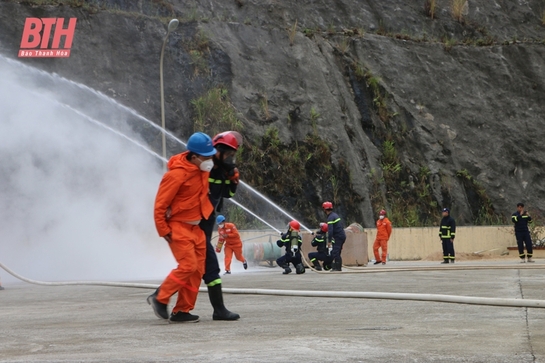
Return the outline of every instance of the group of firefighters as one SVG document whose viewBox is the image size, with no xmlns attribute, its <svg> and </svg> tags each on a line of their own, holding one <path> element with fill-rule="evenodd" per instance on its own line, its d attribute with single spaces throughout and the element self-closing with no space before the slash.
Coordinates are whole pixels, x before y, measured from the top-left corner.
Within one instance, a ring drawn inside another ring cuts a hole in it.
<svg viewBox="0 0 545 363">
<path fill-rule="evenodd" d="M 247 268 L 247 262 L 242 253 L 242 242 L 235 225 L 227 222 L 224 216 L 220 214 L 224 198 L 231 198 L 235 194 L 239 180 L 239 172 L 235 162 L 235 155 L 242 141 L 241 135 L 231 130 L 212 137 L 200 132 L 195 133 L 188 139 L 187 151 L 171 157 L 167 164 L 168 168 L 160 183 L 154 206 L 154 219 L 159 236 L 166 240 L 178 265 L 165 279 L 158 289 L 146 299 L 156 316 L 171 323 L 198 322 L 200 317 L 189 313 L 194 308 L 202 279 L 206 285 L 213 310 L 213 320 L 238 320 L 241 316 L 228 310 L 224 304 L 218 259 L 216 254 L 225 245 L 225 274 L 230 274 L 232 254 Z M 346 236 L 341 218 L 333 210 L 333 204 L 328 201 L 321 204 L 328 221 L 321 224 L 311 244 L 318 249 L 308 254 L 309 258 L 315 270 L 343 271 L 341 253 Z M 290 263 L 294 265 L 297 275 L 306 272 L 301 257 L 300 223 L 294 220 L 289 223 L 287 232 L 282 234 L 276 244 L 287 252 L 275 262 L 284 269 L 283 274 L 291 273 Z M 524 261 L 533 262 L 528 226 L 531 219 L 524 209 L 524 205 L 520 203 L 512 217 L 515 227 L 520 258 Z M 392 226 L 386 215 L 386 211 L 382 210 L 376 223 L 377 235 L 373 248 L 376 264 L 387 264 L 387 243 L 392 232 Z M 444 208 L 439 234 L 443 244 L 444 263 L 454 263 L 454 251 L 453 244 L 456 226 L 448 209 Z M 219 239 L 215 249 L 211 243 L 215 223 L 218 225 Z M 177 293 L 177 301 L 169 315 L 168 310 L 169 299 Z M 529 252 L 524 256 L 524 243 Z"/>
<path fill-rule="evenodd" d="M 307 255 L 314 269 L 318 271 L 342 271 L 342 260 L 341 255 L 342 247 L 346 239 L 346 236 L 342 222 L 340 218 L 336 213 L 332 211 L 333 207 L 332 202 L 324 202 L 322 206 L 328 218 L 326 223 L 320 223 L 320 227 L 310 244 L 318 250 Z M 286 246 L 286 254 L 277 260 L 277 264 L 285 269 L 284 274 L 290 273 L 289 261 L 294 264 L 297 273 L 304 273 L 304 268 L 301 262 L 300 249 L 300 236 L 298 246 L 295 250 L 293 249 L 294 243 L 290 241 L 290 231 L 299 232 L 299 223 L 296 221 L 291 221 L 288 232 L 276 243 L 281 247 Z M 390 237 L 392 230 L 391 222 L 386 217 L 386 210 L 381 210 L 379 214 L 379 218 L 376 223 L 377 229 L 377 235 L 373 247 L 376 262 L 373 264 L 386 264 L 387 252 L 387 243 Z"/>
<path fill-rule="evenodd" d="M 166 240 L 178 264 L 165 279 L 156 291 L 147 298 L 156 316 L 172 323 L 197 322 L 199 317 L 190 313 L 195 305 L 201 280 L 205 282 L 212 307 L 214 320 L 237 320 L 241 316 L 228 310 L 224 304 L 218 259 L 216 254 L 225 245 L 225 274 L 229 274 L 233 254 L 247 269 L 247 263 L 242 253 L 242 242 L 234 224 L 227 222 L 221 212 L 224 198 L 231 198 L 235 194 L 239 180 L 239 172 L 235 162 L 235 155 L 242 141 L 241 135 L 231 130 L 212 137 L 200 132 L 194 133 L 188 140 L 185 152 L 172 156 L 167 163 L 168 168 L 160 183 L 154 204 L 154 219 L 159 236 Z M 342 262 L 341 251 L 346 238 L 341 218 L 335 213 L 331 202 L 324 202 L 322 206 L 327 218 L 327 224 L 320 228 L 321 236 L 312 241 L 319 250 L 311 257 L 314 264 L 318 261 L 324 261 L 324 270 L 341 271 Z M 278 265 L 283 267 L 285 274 L 292 272 L 288 264 L 293 263 L 297 273 L 304 273 L 301 257 L 301 249 L 300 224 L 296 221 L 291 221 L 287 232 L 282 235 L 277 245 L 286 247 L 287 253 L 278 259 Z M 215 223 L 218 225 L 219 239 L 215 249 L 211 243 Z M 177 293 L 177 301 L 169 315 L 168 309 L 169 299 Z M 327 244 L 325 236 L 327 231 Z"/>
<path fill-rule="evenodd" d="M 224 306 L 219 264 L 216 253 L 225 245 L 225 274 L 230 274 L 232 255 L 247 268 L 247 262 L 242 253 L 242 242 L 235 225 L 227 222 L 221 212 L 224 198 L 231 198 L 235 194 L 239 180 L 239 172 L 235 162 L 235 155 L 242 141 L 241 135 L 231 130 L 218 134 L 213 138 L 201 132 L 194 133 L 187 141 L 187 151 L 173 156 L 168 161 L 168 168 L 160 183 L 154 206 L 154 219 L 159 236 L 166 240 L 178 265 L 165 279 L 158 289 L 146 299 L 156 316 L 171 323 L 198 322 L 200 317 L 189 313 L 194 308 L 201 280 L 205 282 L 212 307 L 214 320 L 236 320 L 241 317 Z M 313 265 L 318 270 L 342 271 L 341 252 L 346 236 L 341 218 L 333 210 L 333 204 L 327 201 L 322 204 L 328 222 L 322 224 L 312 243 L 318 250 L 308 255 Z M 300 222 L 291 221 L 288 229 L 277 242 L 278 246 L 286 248 L 286 254 L 277 260 L 278 265 L 284 268 L 284 275 L 291 272 L 290 263 L 294 265 L 297 274 L 305 272 L 301 257 Z M 219 240 L 215 248 L 210 244 L 215 223 L 218 225 Z M 170 314 L 167 309 L 170 298 L 177 293 L 177 301 Z"/>
<path fill-rule="evenodd" d="M 322 206 L 327 217 L 327 223 L 320 223 L 320 227 L 311 243 L 318 251 L 309 253 L 309 259 L 316 270 L 322 271 L 322 266 L 320 260 L 323 264 L 323 270 L 330 271 L 342 271 L 342 263 L 341 252 L 346 236 L 341 218 L 333 211 L 333 204 L 330 202 L 324 202 Z M 290 264 L 293 265 L 297 274 L 301 274 L 305 272 L 305 268 L 303 264 L 301 253 L 302 238 L 300 232 L 301 226 L 298 221 L 292 220 L 288 225 L 288 230 L 284 233 L 282 233 L 280 239 L 276 242 L 278 247 L 285 248 L 285 254 L 276 260 L 277 265 L 284 269 L 283 274 L 288 274 L 292 272 Z M 242 242 L 235 224 L 227 222 L 223 215 L 218 215 L 216 222 L 218 225 L 218 242 L 215 248 L 216 252 L 220 253 L 223 247 L 225 251 L 225 274 L 232 274 L 230 269 L 233 253 L 238 261 L 243 262 L 244 269 L 247 269 L 247 262 L 243 255 L 242 248 Z"/>
<path fill-rule="evenodd" d="M 327 223 L 320 223 L 320 227 L 311 243 L 318 251 L 309 253 L 309 259 L 316 270 L 342 271 L 342 260 L 341 253 L 346 236 L 341 218 L 333 211 L 333 204 L 327 200 L 321 205 L 327 217 Z M 289 223 L 287 232 L 281 235 L 281 238 L 277 242 L 277 246 L 285 248 L 285 254 L 276 260 L 277 265 L 284 269 L 283 274 L 287 274 L 291 273 L 290 262 L 294 266 L 297 274 L 301 274 L 306 271 L 302 262 L 301 249 L 302 240 L 300 233 L 300 223 L 294 220 Z M 320 260 L 323 264 L 323 269 L 320 263 Z"/>
</svg>

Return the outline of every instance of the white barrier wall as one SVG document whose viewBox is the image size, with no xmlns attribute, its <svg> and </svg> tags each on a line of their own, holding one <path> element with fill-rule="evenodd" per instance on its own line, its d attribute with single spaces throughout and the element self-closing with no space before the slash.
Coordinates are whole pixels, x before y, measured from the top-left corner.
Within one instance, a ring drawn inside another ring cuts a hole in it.
<svg viewBox="0 0 545 363">
<path fill-rule="evenodd" d="M 394 228 L 388 246 L 389 260 L 415 260 L 424 259 L 430 255 L 442 251 L 441 242 L 438 236 L 439 227 L 425 227 L 421 228 Z M 475 253 L 473 252 L 500 254 L 516 244 L 512 226 L 475 226 L 471 227 L 458 227 L 456 232 L 455 247 L 456 253 Z M 366 253 L 361 251 L 362 248 L 366 249 L 369 259 L 373 259 L 373 245 L 376 235 L 376 228 L 366 228 L 363 233 L 354 235 L 343 251 L 343 262 L 350 263 L 357 261 L 357 264 L 367 263 L 361 259 L 367 259 Z M 271 230 L 264 231 L 240 231 L 243 241 L 256 242 L 266 242 L 272 239 L 273 243 L 279 238 L 279 234 Z M 304 233 L 305 249 L 306 253 L 313 251 L 313 247 L 307 246 L 312 238 Z"/>
<path fill-rule="evenodd" d="M 439 227 L 424 227 L 422 228 L 394 228 L 388 244 L 388 252 L 390 260 L 414 260 L 423 259 L 432 254 L 438 252 L 442 252 L 441 240 L 439 238 Z M 471 226 L 467 227 L 457 227 L 454 245 L 456 253 L 472 253 L 476 252 L 493 253 L 499 254 L 507 249 L 507 247 L 516 246 L 516 241 L 514 235 L 512 226 Z M 369 258 L 373 260 L 373 245 L 376 235 L 376 228 L 371 229 L 364 229 L 367 233 Z"/>
</svg>

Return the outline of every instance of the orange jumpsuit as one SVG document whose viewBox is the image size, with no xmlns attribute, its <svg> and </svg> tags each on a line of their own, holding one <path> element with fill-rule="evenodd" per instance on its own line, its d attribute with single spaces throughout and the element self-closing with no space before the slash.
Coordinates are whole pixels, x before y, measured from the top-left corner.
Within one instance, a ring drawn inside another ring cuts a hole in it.
<svg viewBox="0 0 545 363">
<path fill-rule="evenodd" d="M 243 262 L 245 261 L 242 251 L 242 242 L 238 231 L 235 224 L 225 222 L 223 228 L 219 228 L 218 231 L 220 237 L 219 238 L 224 240 L 225 256 L 224 260 L 225 264 L 225 270 L 230 271 L 231 264 L 233 252 L 235 255 L 235 257 L 238 261 Z"/>
<path fill-rule="evenodd" d="M 213 207 L 208 198 L 209 182 L 208 183 L 209 173 L 201 171 L 199 167 L 188 161 L 186 157 L 189 152 L 186 152 L 172 156 L 168 163 L 168 170 L 162 178 L 155 201 L 154 216 L 156 226 L 159 236 L 163 237 L 172 232 L 172 241 L 169 245 L 178 265 L 166 278 L 161 285 L 157 299 L 160 303 L 168 304 L 171 296 L 178 292 L 178 300 L 171 312 L 188 312 L 194 308 L 196 301 L 201 279 L 205 269 L 206 243 L 205 235 L 197 223 L 203 218 L 208 218 L 213 211 Z M 167 208 L 170 208 L 170 218 L 166 217 Z"/>
<path fill-rule="evenodd" d="M 376 238 L 373 245 L 373 250 L 376 262 L 386 262 L 388 248 L 387 245 L 389 239 L 392 232 L 392 228 L 391 223 L 387 217 L 383 219 L 379 219 L 376 223 L 377 229 L 377 233 Z M 382 258 L 380 258 L 379 252 L 379 248 L 381 248 Z"/>
</svg>

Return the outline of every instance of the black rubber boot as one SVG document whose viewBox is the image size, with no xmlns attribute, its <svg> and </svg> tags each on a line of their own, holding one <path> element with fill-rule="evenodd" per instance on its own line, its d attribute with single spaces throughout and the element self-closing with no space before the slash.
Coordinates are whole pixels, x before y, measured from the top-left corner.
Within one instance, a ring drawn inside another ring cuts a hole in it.
<svg viewBox="0 0 545 363">
<path fill-rule="evenodd" d="M 214 309 L 213 320 L 224 320 L 229 321 L 238 320 L 240 317 L 240 315 L 236 313 L 230 312 L 224 305 L 222 291 L 222 284 L 218 284 L 213 286 L 208 286 L 208 293 L 210 301 Z"/>
<path fill-rule="evenodd" d="M 332 271 L 342 271 L 342 258 L 340 257 L 333 262 L 332 267 Z"/>
<path fill-rule="evenodd" d="M 296 274 L 301 274 L 305 273 L 305 269 L 302 263 L 298 264 L 297 264 L 295 268 L 296 268 Z"/>
<path fill-rule="evenodd" d="M 292 271 L 288 264 L 284 265 L 281 267 L 284 268 L 284 272 L 281 274 L 288 274 L 292 272 Z"/>
<path fill-rule="evenodd" d="M 322 268 L 318 260 L 312 260 L 314 269 L 316 269 L 318 271 L 322 271 Z"/>
<path fill-rule="evenodd" d="M 444 261 L 440 263 L 443 264 L 448 264 L 449 263 L 449 259 L 445 258 L 444 257 Z"/>
</svg>

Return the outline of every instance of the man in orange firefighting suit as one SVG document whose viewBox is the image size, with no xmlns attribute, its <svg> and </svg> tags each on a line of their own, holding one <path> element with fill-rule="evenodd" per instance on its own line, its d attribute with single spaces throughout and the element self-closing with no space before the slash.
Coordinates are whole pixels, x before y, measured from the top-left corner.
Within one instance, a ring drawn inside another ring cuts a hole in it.
<svg viewBox="0 0 545 363">
<path fill-rule="evenodd" d="M 375 258 L 375 265 L 383 263 L 381 264 L 385 265 L 386 264 L 388 248 L 387 244 L 392 232 L 392 228 L 391 223 L 386 216 L 386 210 L 381 210 L 379 214 L 379 218 L 376 223 L 377 233 L 376 238 L 373 245 L 373 250 Z M 379 253 L 379 248 L 381 250 L 382 258 Z"/>
<path fill-rule="evenodd" d="M 188 151 L 172 156 L 168 163 L 168 170 L 164 175 L 159 186 L 155 202 L 154 213 L 155 224 L 159 235 L 167 241 L 176 260 L 178 265 L 166 278 L 161 285 L 158 293 L 148 297 L 148 302 L 152 307 L 157 317 L 168 320 L 172 323 L 199 322 L 199 317 L 188 312 L 194 308 L 199 290 L 200 282 L 205 270 L 206 246 L 206 237 L 199 224 L 203 218 L 208 218 L 213 211 L 213 207 L 208 196 L 209 184 L 208 180 L 210 171 L 214 165 L 212 158 L 216 153 L 212 140 L 208 135 L 198 132 L 190 137 L 187 144 Z M 167 308 L 171 296 L 178 292 L 177 301 L 169 318 Z"/>
<path fill-rule="evenodd" d="M 331 264 L 333 259 L 331 255 L 332 245 L 328 243 L 327 236 L 328 227 L 327 223 L 320 223 L 320 230 L 317 231 L 315 236 L 311 242 L 312 246 L 317 248 L 317 252 L 312 252 L 308 254 L 309 259 L 315 269 L 322 272 L 322 266 L 320 265 L 320 261 L 323 261 L 323 270 L 327 271 L 331 269 Z"/>
<path fill-rule="evenodd" d="M 217 151 L 213 158 L 214 165 L 209 176 L 209 198 L 214 209 L 211 215 L 207 218 L 203 218 L 199 225 L 205 233 L 206 239 L 206 249 L 205 272 L 202 278 L 207 286 L 209 299 L 213 308 L 213 320 L 238 320 L 240 315 L 232 312 L 227 309 L 224 304 L 222 290 L 222 281 L 219 274 L 220 270 L 218 259 L 211 241 L 215 223 L 215 212 L 221 212 L 223 205 L 223 198 L 230 198 L 234 196 L 236 191 L 239 180 L 239 172 L 235 162 L 235 157 L 237 149 L 242 142 L 242 137 L 239 133 L 232 131 L 226 131 L 215 136 L 212 141 Z M 159 293 L 159 287 L 148 299 Z"/>
<path fill-rule="evenodd" d="M 277 265 L 285 269 L 284 270 L 283 274 L 288 274 L 292 272 L 289 266 L 290 262 L 295 266 L 297 275 L 305 273 L 305 269 L 302 263 L 301 250 L 302 240 L 300 234 L 300 223 L 294 220 L 289 223 L 288 231 L 281 235 L 281 239 L 276 242 L 279 247 L 285 247 L 285 255 L 276 260 Z"/>
<path fill-rule="evenodd" d="M 244 269 L 247 269 L 247 262 L 243 255 L 242 241 L 239 233 L 234 223 L 228 223 L 223 215 L 217 215 L 216 222 L 218 225 L 218 231 L 219 239 L 218 244 L 216 247 L 216 252 L 221 252 L 221 246 L 224 246 L 224 254 L 225 274 L 231 274 L 231 264 L 233 253 L 238 261 L 243 262 Z"/>
</svg>

